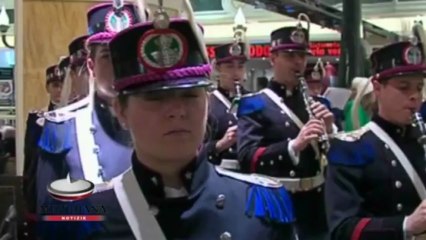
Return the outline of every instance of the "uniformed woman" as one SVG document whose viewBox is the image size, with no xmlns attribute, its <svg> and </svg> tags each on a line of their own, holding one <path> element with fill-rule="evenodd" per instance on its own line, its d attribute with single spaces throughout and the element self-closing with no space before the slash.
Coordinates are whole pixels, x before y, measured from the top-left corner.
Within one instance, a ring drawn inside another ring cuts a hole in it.
<svg viewBox="0 0 426 240">
<path fill-rule="evenodd" d="M 210 98 L 209 115 L 208 119 L 209 127 L 208 141 L 205 145 L 209 160 L 212 163 L 228 169 L 239 170 L 239 164 L 237 159 L 236 144 L 237 121 L 236 112 L 237 104 L 242 95 L 248 93 L 243 87 L 245 68 L 245 64 L 247 60 L 247 44 L 243 42 L 235 42 L 228 44 L 222 45 L 214 49 L 215 53 L 215 60 L 214 67 L 218 75 L 218 88 L 211 93 Z"/>
<path fill-rule="evenodd" d="M 293 219 L 291 203 L 285 190 L 279 183 L 265 178 L 235 173 L 216 168 L 207 161 L 207 156 L 198 153 L 204 137 L 208 111 L 208 99 L 207 88 L 210 84 L 209 79 L 210 68 L 201 34 L 194 22 L 182 19 L 169 21 L 167 16 L 161 7 L 154 21 L 138 25 L 120 33 L 111 40 L 110 47 L 115 76 L 115 89 L 120 93 L 113 106 L 121 124 L 131 132 L 134 148 L 132 167 L 121 176 L 113 180 L 115 202 L 110 202 L 106 212 L 103 231 L 93 238 L 98 239 L 116 234 L 117 239 L 191 239 L 195 240 L 224 239 L 242 239 L 247 240 L 270 239 L 295 239 L 292 223 Z M 185 1 L 186 11 L 191 13 L 189 1 Z M 111 189 L 102 193 L 108 195 Z M 188 14 L 191 20 L 193 14 Z"/>
<path fill-rule="evenodd" d="M 67 213 L 73 215 L 86 214 L 78 210 L 82 208 L 69 207 L 67 203 L 54 201 L 46 188 L 56 180 L 68 178 L 74 181 L 85 180 L 97 185 L 103 185 L 129 168 L 131 155 L 130 138 L 127 131 L 123 130 L 112 113 L 108 98 L 100 88 L 95 89 L 94 85 L 104 87 L 101 89 L 111 89 L 113 76 L 109 50 L 107 46 L 109 42 L 116 33 L 136 23 L 140 20 L 135 3 L 116 1 L 112 3 L 97 4 L 88 11 L 87 15 L 89 34 L 86 43 L 89 49 L 87 56 L 87 64 L 91 74 L 89 92 L 85 98 L 49 113 L 44 114 L 46 119 L 39 145 L 41 154 L 37 171 L 37 212 L 40 218 L 53 213 L 47 212 L 45 206 L 58 205 L 71 210 Z M 79 226 L 83 229 L 67 231 L 59 224 L 42 222 L 39 233 L 42 239 L 82 239 L 97 229 L 97 225 L 84 222 L 68 228 L 68 230 Z M 75 70 L 79 70 L 86 62 L 85 51 L 80 48 L 76 47 L 75 62 Z"/>
</svg>

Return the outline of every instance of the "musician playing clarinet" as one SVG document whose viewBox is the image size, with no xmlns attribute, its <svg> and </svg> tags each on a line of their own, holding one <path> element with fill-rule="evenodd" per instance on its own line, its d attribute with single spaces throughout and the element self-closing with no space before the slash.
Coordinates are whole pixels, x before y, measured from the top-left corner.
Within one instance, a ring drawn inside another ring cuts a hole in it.
<svg viewBox="0 0 426 240">
<path fill-rule="evenodd" d="M 239 170 L 239 165 L 237 159 L 236 141 L 237 123 L 236 113 L 232 108 L 236 107 L 237 102 L 241 95 L 249 92 L 243 88 L 242 83 L 244 79 L 245 69 L 245 62 L 247 61 L 246 50 L 246 44 L 242 42 L 239 43 L 232 43 L 220 46 L 215 48 L 215 61 L 214 66 L 218 79 L 218 88 L 211 93 L 209 103 L 210 101 L 209 111 L 207 141 L 205 145 L 208 154 L 208 158 L 210 162 L 228 169 Z"/>
<path fill-rule="evenodd" d="M 421 108 L 423 80 L 426 72 L 424 41 L 419 41 L 418 37 L 422 36 L 423 27 L 416 25 L 414 29 L 417 36 L 413 41 L 402 41 L 384 47 L 372 53 L 371 58 L 374 74 L 372 80 L 374 90 L 378 103 L 378 112 L 367 125 L 358 130 L 348 133 L 337 134 L 331 141 L 331 146 L 328 153 L 329 164 L 326 185 L 326 200 L 331 239 L 336 240 L 371 240 L 382 239 L 391 240 L 424 239 L 426 230 L 426 192 L 425 188 L 426 176 L 426 163 L 424 145 L 425 134 L 423 121 L 417 112 Z"/>
<path fill-rule="evenodd" d="M 242 97 L 238 112 L 238 129 L 237 134 L 238 158 L 243 171 L 263 174 L 278 178 L 292 193 L 296 214 L 298 232 L 300 240 L 321 239 L 326 239 L 327 230 L 323 197 L 323 189 L 324 177 L 322 171 L 324 165 L 321 160 L 321 151 L 316 141 L 319 137 L 333 132 L 333 114 L 323 105 L 317 101 L 313 101 L 308 92 L 303 93 L 300 82 L 307 63 L 307 58 L 310 54 L 309 47 L 309 30 L 305 28 L 300 23 L 295 27 L 283 27 L 271 33 L 271 59 L 274 75 L 267 88 L 256 94 L 250 94 Z M 306 106 L 304 96 L 309 96 L 310 104 Z M 309 117 L 308 110 L 313 116 Z"/>
</svg>

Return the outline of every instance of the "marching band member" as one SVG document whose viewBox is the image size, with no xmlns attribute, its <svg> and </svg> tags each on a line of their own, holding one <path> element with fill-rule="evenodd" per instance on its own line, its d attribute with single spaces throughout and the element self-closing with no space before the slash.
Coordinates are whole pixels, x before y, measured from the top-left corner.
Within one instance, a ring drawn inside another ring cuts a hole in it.
<svg viewBox="0 0 426 240">
<path fill-rule="evenodd" d="M 64 79 L 61 77 L 60 72 L 58 65 L 54 65 L 49 67 L 46 71 L 46 90 L 49 95 L 49 102 L 48 107 L 44 108 L 44 112 L 49 111 L 51 111 L 57 108 L 58 102 L 59 104 L 62 89 L 63 81 Z"/>
<path fill-rule="evenodd" d="M 39 145 L 43 153 L 38 170 L 37 184 L 39 188 L 38 201 L 39 206 L 52 200 L 47 194 L 46 188 L 52 181 L 64 178 L 68 175 L 69 179 L 74 180 L 82 179 L 87 180 L 96 185 L 103 185 L 130 167 L 130 160 L 131 152 L 129 134 L 118 123 L 111 110 L 110 102 L 111 96 L 115 96 L 112 88 L 113 74 L 109 50 L 107 46 L 109 42 L 116 33 L 129 27 L 139 22 L 141 18 L 134 3 L 112 3 L 99 4 L 90 9 L 87 14 L 89 33 L 86 43 L 89 50 L 88 54 L 87 65 L 91 73 L 89 93 L 86 97 L 74 103 L 53 112 L 49 112 L 45 114 L 46 121 Z M 78 239 L 90 234 L 98 228 L 94 225 L 85 228 L 83 223 L 78 230 L 72 232 L 60 231 L 61 225 L 44 224 L 41 231 L 44 238 L 49 239 Z"/>
<path fill-rule="evenodd" d="M 320 58 L 318 60 L 314 67 L 305 70 L 305 77 L 308 87 L 310 94 L 314 100 L 321 103 L 329 109 L 333 114 L 335 119 L 334 123 L 338 130 L 342 130 L 342 123 L 344 119 L 343 112 L 341 109 L 333 108 L 331 102 L 326 98 L 322 96 L 324 92 L 328 87 L 326 83 L 326 71 Z"/>
<path fill-rule="evenodd" d="M 214 167 L 199 150 L 205 133 L 208 111 L 208 92 L 210 67 L 202 35 L 194 21 L 189 1 L 185 1 L 185 11 L 189 19 L 169 19 L 161 4 L 153 22 L 137 25 L 116 35 L 110 43 L 110 48 L 115 76 L 115 88 L 119 94 L 113 106 L 122 125 L 130 130 L 134 146 L 134 153 L 132 157 L 132 167 L 122 175 L 113 180 L 114 190 L 107 190 L 117 198 L 106 211 L 107 215 L 104 225 L 105 230 L 91 239 L 101 239 L 114 235 L 118 239 L 148 239 L 163 240 L 184 239 L 189 240 L 212 239 L 242 239 L 246 240 L 271 239 L 295 239 L 292 223 L 292 214 L 291 203 L 285 189 L 277 182 L 263 177 L 240 174 Z M 126 219 L 122 224 L 116 220 L 121 218 Z M 260 184 L 263 180 L 265 185 Z"/>
<path fill-rule="evenodd" d="M 37 154 L 37 144 L 40 137 L 44 121 L 41 116 L 43 112 L 49 111 L 54 109 L 56 105 L 59 101 L 60 94 L 62 86 L 63 80 L 59 74 L 58 65 L 54 65 L 46 68 L 46 81 L 45 85 L 50 99 L 48 106 L 39 111 L 33 111 L 29 113 L 27 120 L 27 124 L 25 137 L 24 156 L 25 154 L 24 165 L 24 194 L 30 194 L 26 196 L 26 197 L 30 205 L 33 201 L 30 200 L 35 198 L 32 194 L 34 190 L 31 182 L 33 178 L 32 171 L 36 166 L 34 164 L 38 155 Z M 33 206 L 28 206 L 30 209 L 34 210 Z"/>
<path fill-rule="evenodd" d="M 426 231 L 426 220 L 424 213 L 426 206 L 426 195 L 425 184 L 426 180 L 425 139 L 424 123 L 418 112 L 422 98 L 423 79 L 426 71 L 424 41 L 402 41 L 384 47 L 372 53 L 370 58 L 373 66 L 373 87 L 378 103 L 378 112 L 367 125 L 353 132 L 338 134 L 332 140 L 328 155 L 329 165 L 326 186 L 326 195 L 327 213 L 330 226 L 331 239 L 338 240 L 366 240 L 385 239 L 389 240 L 424 239 L 420 235 Z M 415 26 L 415 31 L 419 33 L 424 30 L 422 26 Z"/>
<path fill-rule="evenodd" d="M 238 156 L 242 169 L 247 172 L 254 172 L 279 178 L 286 188 L 291 191 L 295 207 L 298 231 L 300 239 L 324 239 L 327 232 L 322 188 L 324 182 L 323 169 L 325 164 L 323 150 L 316 141 L 319 137 L 333 132 L 334 115 L 321 103 L 310 101 L 307 90 L 299 77 L 305 70 L 307 62 L 307 57 L 310 53 L 309 48 L 309 30 L 302 27 L 300 23 L 297 27 L 285 27 L 274 31 L 271 35 L 271 62 L 273 67 L 274 75 L 267 88 L 256 94 L 251 94 L 242 98 L 239 108 L 239 114 L 237 138 Z M 309 102 L 307 107 L 305 102 Z"/>
<path fill-rule="evenodd" d="M 48 106 L 39 111 L 31 111 L 28 115 L 26 126 L 24 149 L 24 156 L 23 189 L 25 200 L 27 215 L 27 220 L 30 221 L 36 220 L 29 215 L 36 213 L 36 187 L 35 180 L 38 158 L 38 143 L 42 130 L 44 122 L 42 115 L 43 113 L 54 109 L 59 100 L 63 79 L 60 75 L 58 65 L 53 65 L 46 69 L 46 81 L 45 85 L 50 99 Z"/>
<path fill-rule="evenodd" d="M 321 59 L 318 59 L 318 61 L 315 65 L 314 67 L 305 70 L 304 74 L 306 81 L 308 85 L 309 94 L 317 101 L 321 103 L 330 109 L 331 108 L 331 104 L 329 100 L 321 96 L 325 89 L 324 90 L 324 85 L 323 81 L 325 77 L 325 70 L 323 66 L 322 67 L 322 63 Z"/>
<path fill-rule="evenodd" d="M 242 83 L 244 80 L 245 69 L 244 65 L 247 60 L 247 48 L 245 42 L 235 42 L 217 47 L 214 50 L 216 55 L 214 66 L 218 76 L 218 88 L 212 92 L 210 99 L 210 105 L 208 123 L 208 142 L 205 146 L 209 156 L 209 161 L 216 165 L 220 165 L 224 168 L 238 170 L 239 166 L 237 158 L 236 139 L 237 121 L 235 108 L 242 94 L 249 93 L 243 88 Z"/>
</svg>

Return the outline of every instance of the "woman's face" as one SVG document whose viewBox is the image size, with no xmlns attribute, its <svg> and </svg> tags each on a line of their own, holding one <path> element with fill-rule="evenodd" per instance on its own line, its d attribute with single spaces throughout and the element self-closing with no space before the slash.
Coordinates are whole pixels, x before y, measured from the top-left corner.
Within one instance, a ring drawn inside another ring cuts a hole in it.
<svg viewBox="0 0 426 240">
<path fill-rule="evenodd" d="M 144 93 L 129 96 L 126 104 L 115 102 L 114 107 L 118 117 L 123 124 L 131 133 L 134 145 L 139 155 L 152 158 L 161 161 L 186 161 L 191 160 L 196 155 L 198 148 L 202 142 L 205 132 L 207 116 L 207 94 L 206 89 L 201 88 L 159 91 Z"/>
</svg>

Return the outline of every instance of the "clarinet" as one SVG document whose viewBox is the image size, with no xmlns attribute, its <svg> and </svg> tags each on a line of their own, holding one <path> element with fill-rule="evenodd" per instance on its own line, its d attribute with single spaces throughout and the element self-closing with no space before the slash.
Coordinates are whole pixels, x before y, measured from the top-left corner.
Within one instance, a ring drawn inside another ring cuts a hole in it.
<svg viewBox="0 0 426 240">
<path fill-rule="evenodd" d="M 426 158 L 426 129 L 425 124 L 421 115 L 419 112 L 414 112 L 412 116 L 412 126 L 416 128 L 418 130 L 419 136 L 417 140 L 418 140 L 419 144 L 421 144 L 423 147 L 425 155 L 425 160 Z"/>
<path fill-rule="evenodd" d="M 302 74 L 299 73 L 296 75 L 299 81 L 300 85 L 300 90 L 302 94 L 306 108 L 307 111 L 310 119 L 315 119 L 315 116 L 310 106 L 315 102 L 313 98 L 310 96 L 308 86 L 305 79 Z M 322 155 L 326 155 L 326 154 L 329 149 L 330 145 L 328 135 L 329 134 L 325 133 L 320 136 L 319 137 L 318 142 L 320 149 L 321 156 Z M 325 125 L 324 128 L 325 130 Z"/>
<path fill-rule="evenodd" d="M 236 80 L 238 81 L 234 81 L 235 95 L 235 96 L 232 101 L 231 106 L 229 110 L 230 113 L 235 114 L 236 114 L 240 100 L 242 96 L 241 87 L 242 89 L 240 81 Z"/>
</svg>

